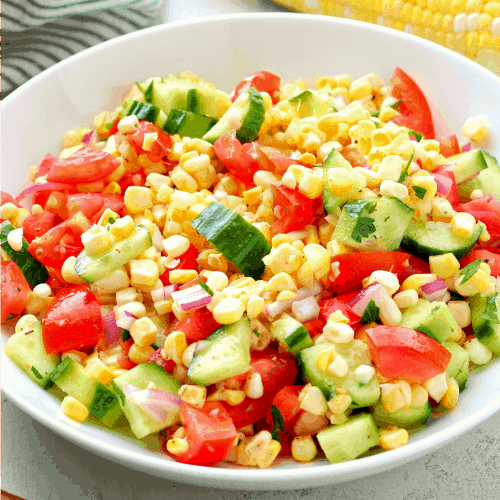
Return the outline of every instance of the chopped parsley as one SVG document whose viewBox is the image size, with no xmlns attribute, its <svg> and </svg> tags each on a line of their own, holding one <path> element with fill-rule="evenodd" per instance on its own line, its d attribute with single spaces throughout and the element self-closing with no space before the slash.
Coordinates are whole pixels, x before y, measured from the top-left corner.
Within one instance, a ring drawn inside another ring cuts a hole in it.
<svg viewBox="0 0 500 500">
<path fill-rule="evenodd" d="M 478 270 L 481 263 L 481 259 L 477 259 L 466 266 L 459 272 L 459 275 L 463 276 L 463 278 L 459 285 L 461 285 L 468 281 Z"/>
<path fill-rule="evenodd" d="M 371 299 L 363 313 L 363 314 L 360 320 L 360 323 L 369 323 L 374 322 L 379 320 L 379 313 L 380 309 L 375 303 L 373 299 Z"/>
<path fill-rule="evenodd" d="M 423 200 L 427 191 L 428 190 L 424 188 L 419 186 L 414 185 L 412 188 L 415 194 L 419 199 Z"/>
<path fill-rule="evenodd" d="M 285 430 L 283 417 L 280 410 L 274 405 L 272 405 L 270 410 L 274 423 L 274 427 L 272 433 L 272 439 L 278 441 L 280 444 L 281 442 L 279 431 L 280 429 L 283 433 Z"/>
<path fill-rule="evenodd" d="M 116 219 L 112 217 L 109 217 L 108 219 L 108 223 L 110 224 L 114 224 L 116 221 Z"/>
<path fill-rule="evenodd" d="M 400 183 L 402 183 L 406 178 L 409 174 L 409 172 L 410 166 L 413 160 L 415 152 L 415 149 L 410 156 L 408 161 L 405 167 L 402 172 L 398 181 Z"/>
<path fill-rule="evenodd" d="M 209 295 L 213 297 L 214 295 L 214 293 L 208 285 L 202 281 L 201 280 L 197 280 L 199 284 Z"/>
<path fill-rule="evenodd" d="M 496 301 L 498 294 L 498 292 L 492 295 L 491 295 L 486 298 L 486 306 L 482 316 L 483 319 L 488 320 L 494 323 L 500 324 L 500 320 L 498 316 L 498 309 Z"/>
</svg>

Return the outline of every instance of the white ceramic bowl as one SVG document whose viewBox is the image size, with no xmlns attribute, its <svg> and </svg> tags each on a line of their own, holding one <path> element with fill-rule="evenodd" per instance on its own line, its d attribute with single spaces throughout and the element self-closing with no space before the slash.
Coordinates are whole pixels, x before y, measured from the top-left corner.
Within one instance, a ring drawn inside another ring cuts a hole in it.
<svg viewBox="0 0 500 500">
<path fill-rule="evenodd" d="M 113 109 L 119 102 L 120 96 L 132 82 L 156 75 L 166 75 L 188 69 L 229 92 L 243 77 L 259 69 L 268 69 L 287 79 L 325 74 L 351 73 L 355 78 L 372 71 L 387 81 L 396 66 L 400 66 L 416 79 L 430 100 L 433 108 L 438 136 L 448 130 L 459 131 L 467 117 L 479 114 L 487 116 L 492 129 L 488 151 L 500 158 L 500 79 L 471 61 L 442 47 L 410 35 L 368 24 L 324 17 L 293 14 L 255 14 L 217 17 L 160 26 L 115 39 L 74 56 L 46 71 L 9 96 L 2 105 L 2 189 L 15 194 L 21 188 L 27 167 L 41 160 L 46 152 L 57 152 L 63 132 L 77 125 L 90 125 L 94 115 L 104 108 Z M 176 480 L 203 485 L 254 490 L 304 488 L 345 481 L 384 471 L 428 453 L 456 438 L 500 409 L 500 361 L 496 360 L 480 372 L 472 374 L 456 408 L 448 415 L 433 421 L 406 446 L 396 450 L 336 465 L 321 462 L 299 465 L 289 463 L 267 470 L 203 467 L 180 464 L 169 460 L 166 456 L 146 450 L 141 443 L 95 426 L 71 423 L 61 418 L 58 400 L 33 384 L 2 352 L 3 391 L 15 402 L 33 417 L 84 448 L 135 469 Z M 8 336 L 4 333 L 1 340 L 4 345 Z"/>
</svg>

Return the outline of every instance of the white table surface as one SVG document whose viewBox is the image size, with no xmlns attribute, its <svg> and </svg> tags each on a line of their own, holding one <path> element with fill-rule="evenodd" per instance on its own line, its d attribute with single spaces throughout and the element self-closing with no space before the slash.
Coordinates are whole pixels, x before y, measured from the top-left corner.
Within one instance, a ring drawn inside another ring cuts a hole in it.
<svg viewBox="0 0 500 500">
<path fill-rule="evenodd" d="M 2 486 L 3 490 L 29 500 L 145 500 L 161 498 L 198 499 L 203 495 L 206 500 L 222 500 L 304 499 L 355 500 L 369 498 L 373 500 L 481 500 L 498 498 L 500 489 L 500 414 L 495 415 L 451 444 L 430 455 L 388 472 L 363 479 L 334 486 L 297 491 L 267 492 L 250 492 L 197 487 L 158 478 L 123 467 L 84 450 L 60 437 L 30 417 L 2 396 Z M 283 10 L 267 0 L 167 0 L 166 22 L 217 14 Z"/>
</svg>

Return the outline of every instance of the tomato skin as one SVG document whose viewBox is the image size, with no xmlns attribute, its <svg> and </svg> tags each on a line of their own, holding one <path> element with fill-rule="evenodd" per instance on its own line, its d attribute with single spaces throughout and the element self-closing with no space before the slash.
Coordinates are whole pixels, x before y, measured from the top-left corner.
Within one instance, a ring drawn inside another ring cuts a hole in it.
<svg viewBox="0 0 500 500">
<path fill-rule="evenodd" d="M 430 267 L 427 261 L 415 256 L 410 255 L 408 259 L 408 266 L 405 267 L 403 271 L 399 276 L 399 279 L 401 284 L 410 276 L 414 274 L 427 274 L 431 273 Z"/>
<path fill-rule="evenodd" d="M 264 395 L 257 400 L 246 397 L 244 401 L 238 405 L 232 406 L 226 403 L 222 403 L 233 419 L 234 424 L 237 429 L 252 424 L 265 417 L 272 404 L 272 401 L 277 392 L 283 387 L 294 383 L 298 373 L 295 360 L 292 355 L 285 353 L 281 353 L 269 348 L 262 351 L 252 351 L 251 370 L 239 377 L 240 384 L 243 385 L 245 380 L 252 372 L 256 372 L 260 373 L 264 389 Z"/>
<path fill-rule="evenodd" d="M 308 331 L 311 337 L 312 338 L 313 338 L 318 335 L 322 334 L 323 328 L 325 326 L 326 322 L 323 318 L 319 317 L 315 319 L 308 322 L 303 323 L 303 325 Z"/>
<path fill-rule="evenodd" d="M 491 276 L 500 276 L 500 248 L 494 248 L 486 249 L 480 248 L 478 249 L 473 249 L 467 256 L 460 260 L 460 264 L 461 268 L 462 268 L 475 260 L 480 259 L 489 265 L 491 270 Z"/>
<path fill-rule="evenodd" d="M 229 415 L 221 403 L 217 401 L 207 401 L 201 410 L 183 401 L 181 407 L 181 415 L 184 426 L 189 447 L 188 451 L 182 454 L 171 455 L 176 461 L 195 465 L 213 463 L 223 460 L 230 452 L 237 434 L 236 429 Z M 163 443 L 164 450 L 168 453 L 166 439 Z"/>
<path fill-rule="evenodd" d="M 194 246 L 190 245 L 188 249 L 179 259 L 179 264 L 174 268 L 166 270 L 164 274 L 160 276 L 160 279 L 165 286 L 170 285 L 169 274 L 171 270 L 186 269 L 192 269 L 198 271 L 198 261 L 197 263 L 198 252 Z"/>
<path fill-rule="evenodd" d="M 402 378 L 411 383 L 420 384 L 437 375 L 444 372 L 452 355 L 444 347 L 433 339 L 422 333 L 408 328 L 387 326 L 378 326 L 366 330 L 366 335 L 371 356 L 379 372 L 385 377 L 392 379 Z"/>
<path fill-rule="evenodd" d="M 267 158 L 261 150 L 261 147 L 258 142 L 253 142 L 251 143 L 246 143 L 242 145 L 242 150 L 250 156 L 252 157 L 253 161 L 257 166 L 257 170 L 269 170 L 271 169 Z"/>
<path fill-rule="evenodd" d="M 443 156 L 447 158 L 460 153 L 460 149 L 457 136 L 454 134 L 442 138 L 439 142 L 440 152 Z"/>
<path fill-rule="evenodd" d="M 109 175 L 119 166 L 119 162 L 109 153 L 99 150 L 94 150 L 89 147 L 85 147 L 77 151 L 67 158 L 61 159 L 56 159 L 50 168 L 47 178 L 48 182 L 60 182 L 74 184 L 91 183 L 103 179 Z"/>
<path fill-rule="evenodd" d="M 340 274 L 330 286 L 331 289 L 339 295 L 362 288 L 362 283 L 363 279 L 370 276 L 373 271 L 380 270 L 390 271 L 400 276 L 403 272 L 405 267 L 405 263 L 410 257 L 409 253 L 389 251 L 383 252 L 357 252 L 346 254 L 338 255 L 332 258 L 332 263 L 338 262 Z"/>
<path fill-rule="evenodd" d="M 161 355 L 162 347 L 160 347 L 151 356 L 148 360 L 148 362 L 153 362 L 162 368 L 169 373 L 172 374 L 175 368 L 176 364 L 173 360 L 165 360 Z"/>
<path fill-rule="evenodd" d="M 153 162 L 160 162 L 168 153 L 172 147 L 172 139 L 168 134 L 152 123 L 140 120 L 138 131 L 126 138 L 127 142 L 134 147 L 139 154 L 145 154 Z M 143 147 L 144 137 L 146 133 L 156 133 L 158 137 L 152 146 L 151 150 L 144 150 Z"/>
<path fill-rule="evenodd" d="M 181 331 L 185 334 L 187 342 L 191 343 L 206 339 L 209 335 L 219 328 L 220 324 L 215 321 L 212 313 L 205 308 L 201 308 L 194 311 L 181 321 L 177 320 L 172 326 L 172 331 Z"/>
<path fill-rule="evenodd" d="M 129 370 L 133 368 L 138 365 L 131 361 L 128 356 L 129 351 L 134 342 L 133 338 L 129 337 L 125 342 L 122 337 L 120 337 L 119 342 L 122 348 L 122 352 L 119 357 L 117 361 L 121 369 Z"/>
<path fill-rule="evenodd" d="M 96 345 L 103 337 L 103 322 L 99 304 L 92 292 L 83 286 L 62 288 L 55 296 L 43 320 L 42 333 L 46 353 L 60 353 L 71 350 L 77 350 L 81 348 Z"/>
<path fill-rule="evenodd" d="M 397 99 L 402 101 L 398 109 L 402 114 L 390 120 L 398 125 L 407 127 L 423 134 L 426 139 L 434 139 L 435 135 L 431 112 L 425 96 L 413 79 L 400 68 L 398 66 L 391 77 L 392 91 L 392 95 Z"/>
<path fill-rule="evenodd" d="M 488 246 L 497 243 L 500 239 L 500 200 L 498 200 L 492 195 L 484 195 L 478 198 L 454 208 L 458 212 L 466 212 L 474 216 L 479 221 L 483 222 L 486 226 L 491 238 L 488 242 Z"/>
<path fill-rule="evenodd" d="M 29 244 L 30 242 L 36 238 L 48 232 L 55 224 L 56 216 L 53 214 L 44 210 L 42 213 L 33 213 L 24 221 L 23 226 L 23 235 Z"/>
<path fill-rule="evenodd" d="M 0 206 L 5 204 L 6 203 L 11 203 L 18 207 L 20 206 L 10 194 L 6 192 L 0 191 Z"/>
<path fill-rule="evenodd" d="M 144 186 L 146 180 L 146 176 L 142 170 L 137 171 L 139 172 L 127 172 L 118 182 L 121 188 L 122 193 L 125 193 L 126 189 L 131 186 Z"/>
<path fill-rule="evenodd" d="M 7 318 L 11 313 L 17 315 L 22 313 L 26 306 L 28 294 L 30 291 L 30 287 L 24 276 L 16 263 L 9 261 L 1 261 L 1 323 L 4 324 Z"/>
<path fill-rule="evenodd" d="M 228 133 L 217 140 L 213 143 L 214 150 L 217 156 L 222 163 L 228 170 L 230 174 L 242 181 L 246 184 L 250 184 L 253 180 L 253 176 L 259 169 L 258 163 L 254 161 L 253 157 L 243 149 L 242 145 L 236 137 Z"/>
<path fill-rule="evenodd" d="M 272 147 L 265 146 L 261 146 L 260 150 L 267 159 L 268 163 L 268 170 L 273 172 L 281 176 L 286 172 L 289 166 L 299 163 L 298 161 L 293 159 L 285 152 Z"/>
<path fill-rule="evenodd" d="M 264 70 L 262 70 L 251 74 L 240 82 L 235 89 L 232 99 L 233 103 L 237 97 L 247 89 L 252 87 L 261 92 L 267 92 L 271 98 L 274 105 L 280 100 L 275 94 L 275 92 L 279 92 L 281 80 L 281 78 L 275 74 Z"/>
<path fill-rule="evenodd" d="M 324 300 L 319 302 L 320 310 L 320 314 L 323 318 L 325 322 L 328 321 L 329 316 L 336 311 L 340 310 L 344 316 L 346 316 L 349 320 L 348 324 L 351 326 L 357 325 L 361 317 L 357 315 L 348 304 L 349 300 L 353 297 L 349 294 L 346 295 Z M 345 297 L 350 298 L 346 301 Z"/>
<path fill-rule="evenodd" d="M 76 194 L 68 195 L 67 206 L 69 217 L 80 211 L 88 218 L 90 222 L 97 222 L 107 208 L 121 215 L 124 207 L 123 196 L 116 194 L 94 193 L 80 193 Z"/>
<path fill-rule="evenodd" d="M 279 409 L 283 418 L 284 426 L 286 431 L 292 430 L 296 422 L 304 410 L 300 409 L 300 404 L 298 397 L 305 385 L 293 385 L 291 386 L 286 386 L 279 390 L 273 399 L 272 404 Z M 269 411 L 266 416 L 266 423 L 273 429 L 274 421 L 271 412 Z"/>
</svg>

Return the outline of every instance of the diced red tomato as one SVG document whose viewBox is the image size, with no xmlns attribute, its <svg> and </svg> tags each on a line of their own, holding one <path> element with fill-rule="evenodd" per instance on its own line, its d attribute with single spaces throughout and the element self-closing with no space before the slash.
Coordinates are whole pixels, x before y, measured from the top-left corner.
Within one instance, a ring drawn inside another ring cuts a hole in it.
<svg viewBox="0 0 500 500">
<path fill-rule="evenodd" d="M 285 431 L 291 431 L 303 411 L 300 407 L 300 403 L 298 397 L 305 385 L 293 385 L 291 386 L 286 386 L 279 390 L 273 399 L 272 404 L 279 409 L 283 420 Z M 273 416 L 269 410 L 266 416 L 266 422 L 272 429 L 274 424 Z"/>
<path fill-rule="evenodd" d="M 451 185 L 450 185 L 448 194 L 447 194 L 446 198 L 454 208 L 459 204 L 459 198 L 456 185 L 455 177 L 454 173 L 450 170 L 439 170 L 439 173 L 435 172 L 434 175 L 435 180 L 439 181 L 440 180 L 446 182 L 446 180 L 442 179 L 443 177 L 448 180 L 448 184 L 451 180 Z"/>
<path fill-rule="evenodd" d="M 265 154 L 261 150 L 261 148 L 258 142 L 253 142 L 251 143 L 246 143 L 242 145 L 243 151 L 252 157 L 254 163 L 258 166 L 257 170 L 270 170 L 271 168 L 268 160 Z"/>
<path fill-rule="evenodd" d="M 37 171 L 36 178 L 42 177 L 48 173 L 53 164 L 57 159 L 56 157 L 49 153 L 47 153 L 41 162 L 38 166 Z M 49 196 L 50 192 L 38 192 L 33 195 L 33 204 L 38 204 L 44 206 Z"/>
<path fill-rule="evenodd" d="M 230 174 L 248 184 L 252 183 L 253 176 L 259 169 L 259 164 L 254 160 L 252 156 L 244 150 L 239 140 L 234 136 L 228 133 L 217 140 L 213 143 L 214 150 L 218 158 L 228 170 Z"/>
<path fill-rule="evenodd" d="M 189 249 L 179 258 L 179 264 L 175 268 L 169 269 L 162 275 L 161 274 L 160 279 L 165 286 L 170 284 L 169 278 L 169 274 L 171 270 L 184 269 L 189 269 L 198 270 L 198 264 L 197 262 L 198 252 L 194 246 L 190 245 Z"/>
<path fill-rule="evenodd" d="M 201 409 L 195 407 L 183 402 L 181 408 L 181 415 L 184 426 L 189 447 L 188 451 L 182 454 L 175 455 L 171 455 L 174 459 L 180 462 L 198 465 L 217 462 L 223 460 L 230 452 L 237 434 L 236 429 L 229 414 L 221 403 L 216 401 L 207 401 Z M 165 440 L 163 444 L 164 449 L 168 453 Z"/>
<path fill-rule="evenodd" d="M 439 141 L 440 148 L 440 152 L 443 156 L 447 158 L 460 153 L 460 149 L 457 137 L 455 134 L 445 137 Z"/>
<path fill-rule="evenodd" d="M 450 352 L 433 339 L 422 333 L 408 328 L 388 326 L 379 326 L 366 330 L 369 350 L 378 371 L 385 377 L 392 379 L 402 378 L 411 383 L 420 384 L 437 375 L 444 372 L 451 357 Z"/>
<path fill-rule="evenodd" d="M 219 328 L 220 324 L 215 321 L 211 312 L 205 308 L 201 308 L 195 310 L 185 318 L 174 322 L 171 327 L 171 331 L 181 331 L 185 334 L 187 342 L 191 343 L 206 339 L 209 335 Z"/>
<path fill-rule="evenodd" d="M 247 377 L 253 372 L 259 372 L 262 379 L 264 390 L 264 395 L 257 400 L 246 397 L 244 401 L 238 405 L 232 406 L 225 403 L 223 404 L 232 418 L 237 429 L 253 423 L 264 417 L 271 406 L 273 398 L 282 387 L 293 384 L 297 376 L 297 370 L 295 360 L 292 355 L 285 353 L 280 353 L 271 349 L 267 349 L 263 351 L 252 351 L 251 370 L 238 380 L 242 386 Z"/>
<path fill-rule="evenodd" d="M 24 221 L 23 226 L 23 235 L 26 239 L 29 244 L 32 240 L 47 233 L 55 224 L 56 216 L 46 211 L 42 211 L 41 213 L 33 213 Z"/>
<path fill-rule="evenodd" d="M 363 167 L 367 162 L 365 158 L 361 152 L 357 147 L 353 146 L 348 146 L 340 149 L 340 154 L 350 163 L 352 167 Z"/>
<path fill-rule="evenodd" d="M 30 292 L 30 287 L 24 276 L 16 263 L 9 261 L 1 261 L 1 323 L 5 323 L 10 314 L 18 315 L 22 313 L 26 306 L 28 293 Z"/>
<path fill-rule="evenodd" d="M 148 362 L 152 362 L 156 364 L 162 368 L 172 375 L 176 365 L 175 361 L 171 360 L 165 360 L 161 355 L 162 347 L 159 347 L 151 356 L 148 360 Z"/>
<path fill-rule="evenodd" d="M 141 170 L 135 173 L 131 172 L 127 172 L 118 182 L 121 188 L 122 193 L 125 193 L 126 189 L 131 186 L 144 186 L 146 181 L 146 177 L 145 173 Z"/>
<path fill-rule="evenodd" d="M 479 248 L 481 249 L 473 249 L 467 256 L 460 260 L 460 264 L 461 268 L 478 259 L 480 259 L 489 265 L 491 269 L 491 276 L 500 276 L 500 248 L 495 248 L 485 249 Z"/>
<path fill-rule="evenodd" d="M 124 340 L 120 336 L 119 341 L 122 348 L 122 351 L 117 361 L 120 368 L 128 370 L 133 368 L 138 365 L 131 361 L 128 356 L 129 351 L 134 342 L 133 338 L 129 337 L 126 341 L 122 341 Z"/>
<path fill-rule="evenodd" d="M 67 205 L 68 213 L 70 216 L 79 211 L 83 213 L 91 222 L 97 222 L 106 209 L 109 209 L 121 215 L 124 205 L 123 196 L 117 194 L 95 193 L 80 193 L 76 194 L 68 195 Z"/>
<path fill-rule="evenodd" d="M 488 194 L 480 197 L 467 203 L 460 205 L 454 209 L 458 212 L 466 212 L 474 216 L 479 221 L 483 222 L 486 226 L 491 238 L 488 242 L 488 245 L 492 245 L 500 241 L 500 200 L 498 200 L 492 195 Z"/>
<path fill-rule="evenodd" d="M 325 326 L 326 322 L 322 317 L 319 317 L 315 319 L 308 322 L 303 323 L 303 325 L 308 331 L 311 337 L 312 338 L 313 338 L 321 334 L 322 334 L 323 328 Z"/>
<path fill-rule="evenodd" d="M 280 182 L 271 184 L 270 188 L 273 195 L 273 205 L 278 218 L 271 226 L 271 234 L 287 233 L 295 230 L 299 230 L 312 223 L 322 205 L 322 200 L 319 198 L 312 200 L 306 197 L 297 191 L 288 188 Z"/>
<path fill-rule="evenodd" d="M 428 274 L 431 272 L 428 262 L 422 259 L 412 255 L 410 255 L 408 259 L 408 266 L 405 267 L 403 271 L 399 277 L 400 283 L 402 283 L 410 276 L 414 274 Z"/>
<path fill-rule="evenodd" d="M 11 203 L 19 207 L 19 205 L 15 200 L 10 194 L 6 192 L 0 191 L 0 195 L 1 197 L 0 202 L 0 206 L 5 204 L 6 203 Z"/>
<path fill-rule="evenodd" d="M 264 70 L 260 70 L 250 75 L 241 81 L 237 86 L 234 92 L 233 101 L 242 93 L 247 89 L 252 87 L 261 92 L 265 92 L 269 94 L 274 104 L 275 104 L 279 101 L 279 97 L 274 93 L 279 92 L 280 86 L 281 78 L 275 74 Z"/>
<path fill-rule="evenodd" d="M 403 272 L 405 267 L 405 263 L 410 257 L 408 253 L 388 251 L 386 252 L 359 252 L 344 254 L 336 256 L 332 259 L 332 263 L 337 262 L 340 264 L 339 268 L 340 274 L 334 281 L 330 288 L 338 294 L 344 294 L 348 292 L 362 288 L 362 283 L 363 279 L 370 276 L 372 272 L 379 270 L 390 271 L 400 276 Z"/>
<path fill-rule="evenodd" d="M 268 160 L 268 170 L 269 170 L 281 176 L 286 172 L 289 166 L 300 162 L 291 158 L 288 153 L 279 150 L 275 148 L 266 146 L 261 146 L 260 150 Z"/>
<path fill-rule="evenodd" d="M 352 309 L 347 303 L 352 299 L 352 294 L 346 294 L 338 297 L 322 300 L 324 301 L 319 302 L 320 310 L 320 314 L 324 320 L 326 322 L 331 314 L 338 310 L 340 310 L 344 316 L 346 316 L 349 320 L 349 325 L 353 326 L 359 323 L 360 317 Z"/>
<path fill-rule="evenodd" d="M 42 333 L 44 346 L 47 353 L 60 353 L 71 350 L 77 350 L 83 347 L 96 345 L 103 337 L 103 321 L 98 301 L 91 291 L 81 285 L 69 288 L 63 288 L 55 295 L 43 320 Z"/>
<path fill-rule="evenodd" d="M 145 121 L 140 121 L 139 127 L 137 131 L 126 139 L 136 150 L 140 154 L 146 154 L 150 161 L 155 162 L 159 162 L 164 158 L 165 158 L 172 147 L 172 139 L 168 134 L 152 123 Z M 156 133 L 158 137 L 153 144 L 150 150 L 144 150 L 143 147 L 144 137 L 146 133 Z"/>
<path fill-rule="evenodd" d="M 108 176 L 119 166 L 119 162 L 110 154 L 101 150 L 94 150 L 89 147 L 84 147 L 66 158 L 55 160 L 50 168 L 47 178 L 48 182 L 59 182 L 73 184 L 80 184 L 91 183 L 102 179 Z"/>
<path fill-rule="evenodd" d="M 396 117 L 391 120 L 398 125 L 406 127 L 421 133 L 427 139 L 434 139 L 435 137 L 432 115 L 425 96 L 413 79 L 398 67 L 394 72 L 391 78 L 392 90 L 392 95 L 397 99 L 402 101 L 398 108 L 401 115 Z"/>
</svg>

